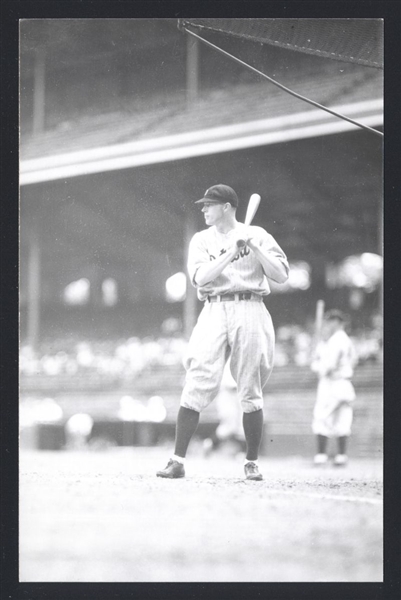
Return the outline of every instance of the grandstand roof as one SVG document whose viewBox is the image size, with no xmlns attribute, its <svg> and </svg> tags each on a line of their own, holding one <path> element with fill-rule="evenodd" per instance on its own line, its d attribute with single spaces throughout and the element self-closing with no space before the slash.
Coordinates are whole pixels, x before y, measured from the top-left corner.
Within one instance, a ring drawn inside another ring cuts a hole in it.
<svg viewBox="0 0 401 600">
<path fill-rule="evenodd" d="M 200 212 L 195 212 L 192 201 L 210 185 L 222 181 L 234 186 L 242 201 L 257 190 L 266 200 L 260 208 L 256 220 L 277 238 L 291 260 L 318 260 L 321 264 L 363 251 L 376 251 L 378 206 L 381 200 L 381 139 L 350 123 L 307 104 L 259 78 L 234 68 L 209 49 L 201 53 L 198 96 L 196 102 L 187 103 L 185 73 L 185 38 L 174 25 L 169 36 L 156 25 L 152 36 L 142 22 L 133 31 L 131 21 L 124 22 L 128 42 L 124 45 L 114 29 L 98 35 L 98 28 L 117 24 L 90 22 L 68 23 L 42 22 L 51 29 L 46 51 L 44 131 L 32 133 L 34 52 L 39 43 L 35 41 L 30 45 L 25 31 L 26 55 L 22 54 L 21 87 L 20 181 L 21 185 L 21 297 L 26 299 L 29 265 L 29 243 L 35 226 L 40 232 L 42 285 L 41 294 L 44 301 L 59 298 L 64 287 L 78 277 L 87 277 L 97 286 L 102 277 L 114 277 L 128 299 L 135 301 L 143 295 L 147 306 L 163 295 L 165 278 L 184 267 L 184 249 L 187 245 L 188 225 L 205 226 Z M 294 91 L 366 125 L 378 128 L 383 124 L 383 72 L 377 69 L 298 54 L 281 48 L 252 46 L 240 45 L 241 55 L 270 75 Z M 135 45 L 140 33 L 141 39 L 165 41 L 156 57 Z M 239 221 L 244 217 L 245 202 L 239 208 Z M 37 23 L 28 23 L 31 34 Z M 90 28 L 89 35 L 82 35 L 82 29 Z M 66 37 L 60 46 L 60 32 Z M 111 47 L 117 39 L 117 51 Z"/>
<path fill-rule="evenodd" d="M 356 126 L 293 97 L 268 82 L 231 86 L 202 93 L 197 101 L 188 106 L 182 94 L 174 93 L 153 98 L 150 106 L 137 103 L 127 104 L 124 110 L 86 116 L 61 122 L 58 126 L 39 134 L 21 135 L 21 185 L 25 184 L 130 167 L 247 148 L 357 129 Z M 383 121 L 382 110 L 382 71 L 358 67 L 327 73 L 313 74 L 299 81 L 296 91 L 319 103 L 371 127 L 381 126 Z"/>
</svg>

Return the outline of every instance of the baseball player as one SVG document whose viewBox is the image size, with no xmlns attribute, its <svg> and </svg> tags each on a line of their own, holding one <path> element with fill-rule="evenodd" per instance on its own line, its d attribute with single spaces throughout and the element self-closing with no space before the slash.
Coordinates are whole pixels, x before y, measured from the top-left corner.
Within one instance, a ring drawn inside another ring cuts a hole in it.
<svg viewBox="0 0 401 600">
<path fill-rule="evenodd" d="M 263 302 L 263 297 L 270 293 L 269 279 L 282 284 L 288 279 L 289 268 L 286 256 L 273 237 L 260 227 L 252 226 L 246 227 L 235 218 L 239 200 L 235 191 L 227 185 L 218 184 L 207 189 L 203 197 L 194 204 L 201 204 L 207 228 L 195 234 L 190 242 L 187 267 L 190 279 L 197 290 L 198 298 L 205 303 L 189 341 L 185 363 L 186 377 L 177 418 L 174 455 L 170 459 L 165 469 L 157 472 L 157 477 L 178 478 L 185 476 L 185 458 L 190 441 L 198 425 L 200 412 L 210 404 L 218 393 L 225 365 L 229 357 L 232 376 L 236 382 L 243 413 L 243 425 L 247 448 L 244 467 L 246 479 L 259 480 L 263 478 L 258 466 L 258 456 L 263 430 L 263 390 L 272 371 L 274 355 L 274 331 L 271 317 Z M 246 245 L 241 247 L 236 243 L 245 239 Z"/>
<path fill-rule="evenodd" d="M 316 349 L 316 353 L 311 365 L 311 369 L 318 374 L 319 380 L 313 415 L 312 429 L 317 438 L 318 451 L 314 458 L 314 465 L 324 465 L 328 462 L 327 447 L 329 438 L 337 439 L 338 452 L 334 458 L 334 466 L 344 466 L 348 459 L 346 453 L 347 443 L 350 435 L 353 416 L 353 410 L 352 403 L 355 398 L 355 391 L 351 381 L 356 361 L 356 353 L 352 341 L 344 330 L 346 319 L 342 312 L 337 310 L 332 310 L 327 312 L 324 318 L 323 333 L 325 340 L 319 343 Z"/>
</svg>

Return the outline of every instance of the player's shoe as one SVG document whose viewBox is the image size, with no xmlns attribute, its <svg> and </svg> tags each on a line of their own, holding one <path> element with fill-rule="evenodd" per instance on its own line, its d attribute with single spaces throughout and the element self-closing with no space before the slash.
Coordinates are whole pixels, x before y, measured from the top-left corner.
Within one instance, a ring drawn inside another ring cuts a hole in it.
<svg viewBox="0 0 401 600">
<path fill-rule="evenodd" d="M 262 475 L 259 471 L 258 467 L 254 462 L 250 461 L 250 462 L 245 463 L 244 468 L 246 479 L 250 480 L 259 481 L 263 479 Z"/>
<path fill-rule="evenodd" d="M 185 477 L 185 472 L 184 465 L 181 463 L 172 459 L 170 459 L 167 465 L 164 469 L 159 471 L 156 473 L 157 477 L 168 478 L 174 479 L 175 478 L 180 478 Z"/>
<path fill-rule="evenodd" d="M 313 462 L 315 466 L 323 466 L 327 464 L 328 462 L 328 455 L 324 453 L 319 453 L 315 455 L 314 458 Z"/>
<path fill-rule="evenodd" d="M 334 458 L 333 465 L 338 467 L 347 465 L 348 459 L 347 455 L 343 454 L 337 454 Z"/>
</svg>

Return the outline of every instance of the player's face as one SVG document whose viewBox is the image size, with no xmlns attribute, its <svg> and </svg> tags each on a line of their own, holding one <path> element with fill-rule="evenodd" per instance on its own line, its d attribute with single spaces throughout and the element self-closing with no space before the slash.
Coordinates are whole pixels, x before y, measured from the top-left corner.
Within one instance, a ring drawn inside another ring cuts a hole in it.
<svg viewBox="0 0 401 600">
<path fill-rule="evenodd" d="M 323 329 L 324 333 L 323 335 L 326 340 L 330 337 L 337 331 L 338 327 L 338 322 L 335 320 L 328 320 L 324 322 Z"/>
<path fill-rule="evenodd" d="M 325 342 L 326 341 L 332 336 L 331 331 L 330 322 L 328 321 L 324 321 L 323 323 L 322 330 L 321 335 L 322 333 L 322 338 Z"/>
<path fill-rule="evenodd" d="M 210 202 L 204 202 L 202 209 L 203 214 L 204 212 L 205 223 L 210 226 L 214 225 L 221 220 L 224 214 L 224 205 L 220 203 Z"/>
</svg>

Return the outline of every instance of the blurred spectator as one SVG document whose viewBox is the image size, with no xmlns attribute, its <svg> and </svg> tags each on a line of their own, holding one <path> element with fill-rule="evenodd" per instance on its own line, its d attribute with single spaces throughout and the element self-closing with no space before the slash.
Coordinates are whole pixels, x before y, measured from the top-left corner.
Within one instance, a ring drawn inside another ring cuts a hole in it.
<svg viewBox="0 0 401 600">
<path fill-rule="evenodd" d="M 286 325 L 288 326 L 279 327 L 276 336 L 276 355 L 275 366 L 285 366 L 289 364 L 293 364 L 299 366 L 305 366 L 309 364 L 310 351 L 312 340 L 311 336 L 307 331 L 296 325 Z"/>
<path fill-rule="evenodd" d="M 139 400 L 135 399 L 131 396 L 125 395 L 120 400 L 119 404 L 118 417 L 122 420 L 128 422 L 142 422 L 147 420 L 146 409 L 145 405 Z"/>
<path fill-rule="evenodd" d="M 59 422 L 63 417 L 63 410 L 54 399 L 46 397 L 47 398 L 27 398 L 20 404 L 19 417 L 19 424 L 20 428 L 27 427 L 38 424 L 50 424 Z"/>
<path fill-rule="evenodd" d="M 38 375 L 53 377 L 60 376 L 83 375 L 113 379 L 117 378 L 131 380 L 143 373 L 148 373 L 155 369 L 181 366 L 187 341 L 175 334 L 158 338 L 148 337 L 141 339 L 137 337 L 113 340 L 85 340 L 58 339 L 50 343 L 43 343 L 36 353 L 28 345 L 22 344 L 20 349 L 19 366 L 21 375 L 31 377 Z M 312 340 L 309 328 L 290 324 L 276 328 L 276 349 L 275 364 L 276 368 L 292 365 L 303 367 L 308 365 Z M 372 327 L 353 331 L 350 335 L 355 346 L 359 364 L 382 361 L 382 318 L 378 315 L 372 315 Z"/>
<path fill-rule="evenodd" d="M 119 405 L 118 416 L 121 420 L 129 422 L 163 422 L 167 416 L 167 412 L 165 407 L 163 398 L 159 396 L 153 396 L 148 399 L 147 404 L 130 396 L 125 395 L 120 400 Z"/>
<path fill-rule="evenodd" d="M 123 377 L 131 378 L 144 371 L 158 366 L 171 365 L 181 365 L 183 353 L 186 345 L 185 340 L 178 338 L 164 338 L 154 339 L 149 337 L 142 340 L 132 337 L 125 340 L 117 340 L 113 342 L 95 341 L 81 341 L 70 347 L 66 341 L 63 351 L 58 349 L 62 342 L 58 341 L 53 345 L 54 351 L 45 344 L 36 353 L 27 345 L 21 345 L 19 366 L 21 375 L 33 376 L 41 374 L 50 376 L 79 374 L 81 373 Z"/>
<path fill-rule="evenodd" d="M 166 407 L 165 407 L 163 398 L 159 396 L 153 396 L 148 399 L 147 406 L 147 417 L 150 422 L 162 423 L 166 419 L 167 413 Z"/>
</svg>

